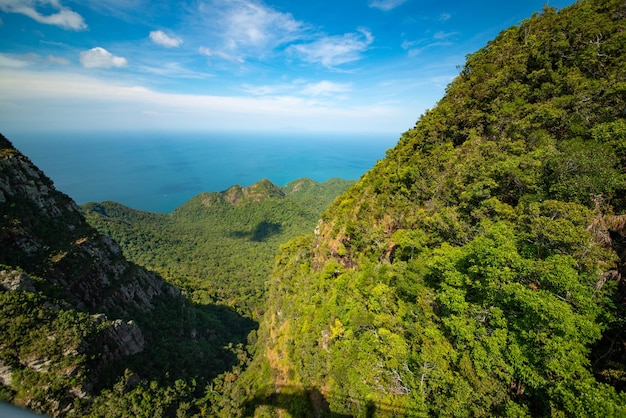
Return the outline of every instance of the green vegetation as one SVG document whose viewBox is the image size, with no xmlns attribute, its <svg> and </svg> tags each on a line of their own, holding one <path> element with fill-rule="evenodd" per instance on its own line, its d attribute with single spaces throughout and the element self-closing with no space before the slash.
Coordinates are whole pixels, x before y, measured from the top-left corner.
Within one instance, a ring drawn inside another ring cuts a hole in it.
<svg viewBox="0 0 626 418">
<path fill-rule="evenodd" d="M 625 150 L 626 130 L 626 6 L 622 0 L 582 1 L 558 13 L 549 8 L 505 32 L 469 58 L 460 75 L 449 85 L 445 97 L 417 123 L 379 163 L 326 211 L 317 233 L 294 240 L 283 247 L 270 282 L 270 298 L 258 334 L 257 356 L 231 393 L 248 396 L 247 412 L 292 411 L 303 403 L 311 410 L 354 416 L 622 416 L 626 414 L 625 290 L 623 275 L 626 214 Z M 319 393 L 327 404 L 314 401 L 310 393 Z"/>
<path fill-rule="evenodd" d="M 55 190 L 50 180 L 0 134 L 0 398 L 54 416 L 171 416 L 177 413 L 196 414 L 203 406 L 190 401 L 202 398 L 206 387 L 213 379 L 241 363 L 248 334 L 257 327 L 255 322 L 238 314 L 230 307 L 194 303 L 161 278 L 126 260 L 117 245 L 90 226 L 69 197 Z"/>
<path fill-rule="evenodd" d="M 170 214 L 158 214 L 134 210 L 114 202 L 90 203 L 82 206 L 86 219 L 102 233 L 110 236 L 120 244 L 127 258 L 158 273 L 186 291 L 195 302 L 223 304 L 234 307 L 243 314 L 258 319 L 266 291 L 265 284 L 279 245 L 299 235 L 313 231 L 321 213 L 335 197 L 347 189 L 354 181 L 332 179 L 320 184 L 308 179 L 299 179 L 280 188 L 265 180 L 248 187 L 235 186 L 224 192 L 199 194 Z"/>
<path fill-rule="evenodd" d="M 239 363 L 238 356 L 245 356 L 241 344 L 252 327 L 252 322 L 222 308 L 181 305 L 176 299 L 157 301 L 155 310 L 138 318 L 147 340 L 147 348 L 143 351 L 112 363 L 104 357 L 117 348 L 110 343 L 107 331 L 113 323 L 102 315 L 91 315 L 75 308 L 63 301 L 47 297 L 44 292 L 0 292 L 0 367 L 11 369 L 11 385 L 0 385 L 1 400 L 28 406 L 32 409 L 57 415 L 82 416 L 173 416 L 177 410 L 196 413 L 201 410 L 192 401 L 203 396 L 205 386 L 219 373 Z"/>
<path fill-rule="evenodd" d="M 165 292 L 154 297 L 142 310 L 126 299 L 110 311 L 137 322 L 146 337 L 146 349 L 102 366 L 106 350 L 100 348 L 115 323 L 74 302 L 78 291 L 103 260 L 109 262 L 107 273 L 124 270 L 119 282 L 140 286 L 149 273 L 129 263 L 109 245 L 110 257 L 101 256 L 106 242 L 75 213 L 57 215 L 69 203 L 60 196 L 49 220 L 41 217 L 42 201 L 15 194 L 2 205 L 0 263 L 22 267 L 32 278 L 34 290 L 0 290 L 0 397 L 60 415 L 125 416 L 317 417 L 468 416 L 626 416 L 626 163 L 626 5 L 623 0 L 583 0 L 557 13 L 550 7 L 508 30 L 470 57 L 437 106 L 426 113 L 374 167 L 329 206 L 317 225 L 318 214 L 347 184 L 336 180 L 320 185 L 305 179 L 280 188 L 268 182 L 198 196 L 169 215 L 139 212 L 111 202 L 84 205 L 83 210 L 92 226 L 119 241 L 127 258 L 150 268 L 184 289 L 183 296 Z M 9 365 L 20 384 L 8 384 L 3 374 Z M 17 153 L 5 150 L 0 135 L 0 157 L 14 159 Z M 112 284 L 101 292 L 115 292 Z"/>
</svg>

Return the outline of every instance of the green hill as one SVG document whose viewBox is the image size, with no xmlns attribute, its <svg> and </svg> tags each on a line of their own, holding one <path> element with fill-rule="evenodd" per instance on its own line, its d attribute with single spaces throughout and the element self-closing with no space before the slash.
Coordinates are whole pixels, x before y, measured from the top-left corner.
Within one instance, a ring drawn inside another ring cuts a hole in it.
<svg viewBox="0 0 626 418">
<path fill-rule="evenodd" d="M 270 281 L 270 298 L 260 327 L 257 357 L 238 385 L 224 385 L 238 397 L 248 396 L 247 412 L 287 410 L 294 416 L 333 414 L 363 416 L 626 416 L 625 284 L 624 280 L 626 205 L 626 3 L 621 0 L 585 0 L 558 12 L 549 8 L 502 33 L 482 49 L 469 56 L 459 76 L 448 86 L 445 97 L 419 120 L 372 170 L 328 208 L 317 231 L 284 245 Z"/>
<path fill-rule="evenodd" d="M 186 290 L 196 302 L 213 302 L 236 307 L 240 312 L 257 317 L 262 308 L 265 283 L 280 245 L 299 235 L 313 231 L 322 211 L 342 192 L 355 182 L 335 178 L 320 184 L 309 179 L 299 179 L 280 188 L 265 179 L 248 187 L 234 186 L 225 191 L 198 195 L 169 214 L 158 214 L 134 210 L 113 202 L 91 203 L 81 206 L 86 217 L 94 227 L 120 244 L 124 253 L 131 261 L 155 271 Z"/>
<path fill-rule="evenodd" d="M 72 198 L 56 190 L 52 181 L 0 134 L 0 401 L 12 403 L 54 416 L 172 416 L 200 411 L 193 402 L 204 395 L 206 385 L 217 376 L 239 366 L 248 334 L 256 328 L 256 323 L 239 315 L 228 307 L 195 303 L 161 277 L 126 260 L 118 245 L 89 226 Z M 13 415 L 17 411 L 2 409 L 2 413 Z"/>
</svg>

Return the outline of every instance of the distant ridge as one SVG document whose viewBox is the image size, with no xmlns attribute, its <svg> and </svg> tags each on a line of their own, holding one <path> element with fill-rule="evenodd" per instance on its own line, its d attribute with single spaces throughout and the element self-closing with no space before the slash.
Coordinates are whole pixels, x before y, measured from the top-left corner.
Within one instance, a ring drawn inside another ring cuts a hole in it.
<svg viewBox="0 0 626 418">
<path fill-rule="evenodd" d="M 188 290 L 197 301 L 221 303 L 236 307 L 240 313 L 255 318 L 262 309 L 262 302 L 265 297 L 265 281 L 271 270 L 273 257 L 282 244 L 299 235 L 313 231 L 324 209 L 339 195 L 356 182 L 334 178 L 321 183 L 305 178 L 292 181 L 282 188 L 265 179 L 246 187 L 235 185 L 222 192 L 205 192 L 194 197 L 168 214 L 158 214 L 135 210 L 114 202 L 89 203 L 81 206 L 89 222 L 101 232 L 119 242 L 125 255 L 133 261 L 160 273 L 171 281 Z"/>
</svg>

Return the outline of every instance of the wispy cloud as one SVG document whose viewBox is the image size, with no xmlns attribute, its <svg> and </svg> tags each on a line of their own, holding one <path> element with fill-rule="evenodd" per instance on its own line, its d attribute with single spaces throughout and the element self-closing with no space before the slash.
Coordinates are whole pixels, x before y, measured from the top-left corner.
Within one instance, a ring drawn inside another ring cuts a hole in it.
<svg viewBox="0 0 626 418">
<path fill-rule="evenodd" d="M 50 55 L 48 55 L 46 59 L 46 63 L 60 65 L 69 65 L 70 63 L 68 59 L 61 57 Z"/>
<path fill-rule="evenodd" d="M 449 83 L 453 81 L 456 76 L 457 75 L 442 75 L 438 76 L 432 77 L 431 81 L 435 84 L 444 87 L 448 85 Z"/>
<path fill-rule="evenodd" d="M 165 93 L 139 86 L 68 73 L 27 71 L 22 69 L 0 69 L 0 98 L 13 105 L 3 115 L 0 111 L 0 122 L 10 118 L 18 120 L 28 120 L 52 103 L 62 103 L 65 108 L 57 107 L 64 115 L 71 109 L 72 120 L 76 122 L 75 128 L 105 128 L 110 121 L 104 114 L 95 114 L 87 109 L 98 108 L 116 117 L 116 126 L 155 128 L 154 121 L 144 122 L 137 119 L 137 115 L 159 114 L 159 123 L 183 122 L 187 129 L 218 129 L 235 126 L 252 126 L 256 129 L 276 129 L 284 126 L 286 119 L 292 125 L 301 127 L 322 126 L 339 131 L 355 126 L 364 131 L 393 131 L 380 124 L 381 119 L 391 125 L 397 124 L 396 117 L 406 117 L 404 109 L 376 103 L 337 105 L 335 100 L 322 101 L 315 98 L 300 97 L 293 94 L 256 97 Z M 317 91 L 328 89 L 329 85 L 319 85 Z M 310 84 L 310 94 L 317 90 Z"/>
<path fill-rule="evenodd" d="M 29 65 L 29 62 L 24 60 L 9 56 L 4 54 L 0 54 L 0 67 L 16 68 L 20 68 L 25 67 Z"/>
<path fill-rule="evenodd" d="M 200 54 L 209 57 L 217 56 L 219 58 L 240 63 L 244 63 L 244 59 L 240 57 L 231 55 L 223 51 L 215 51 L 207 47 L 201 46 L 198 50 Z"/>
<path fill-rule="evenodd" d="M 364 52 L 368 50 L 374 39 L 373 35 L 368 31 L 364 29 L 360 29 L 358 33 L 349 33 L 339 36 L 326 36 L 310 43 L 298 44 L 291 45 L 287 50 L 305 61 L 311 63 L 317 63 L 329 68 L 361 59 Z"/>
<path fill-rule="evenodd" d="M 393 9 L 399 6 L 404 3 L 405 3 L 406 0 L 370 0 L 369 5 L 370 8 L 377 8 L 384 11 L 388 11 Z"/>
<path fill-rule="evenodd" d="M 281 12 L 256 1 L 246 0 L 214 0 L 213 2 L 200 4 L 199 10 L 205 27 L 213 34 L 214 42 L 210 49 L 213 56 L 232 57 L 237 57 L 243 60 L 251 56 L 258 57 L 269 53 L 278 47 L 302 38 L 304 33 L 309 29 L 308 25 L 295 19 L 290 13 Z"/>
<path fill-rule="evenodd" d="M 449 32 L 439 31 L 427 38 L 416 40 L 408 40 L 406 39 L 402 42 L 401 47 L 406 50 L 409 56 L 415 56 L 427 49 L 453 45 L 453 38 L 458 35 L 458 32 Z"/>
<path fill-rule="evenodd" d="M 314 97 L 337 97 L 337 95 L 345 94 L 351 90 L 351 85 L 348 83 L 338 83 L 326 80 L 311 83 L 304 80 L 299 79 L 289 83 L 282 83 L 271 85 L 264 85 L 256 86 L 247 84 L 243 86 L 244 91 L 255 96 L 275 96 L 284 95 Z"/>
<path fill-rule="evenodd" d="M 284 94 L 285 91 L 289 91 L 293 89 L 293 84 L 262 85 L 259 86 L 246 84 L 242 86 L 245 93 L 250 94 L 254 96 L 266 96 L 273 95 Z"/>
<path fill-rule="evenodd" d="M 432 37 L 435 40 L 439 41 L 446 40 L 459 34 L 457 33 L 459 32 L 451 32 L 439 31 L 435 33 L 434 33 Z"/>
<path fill-rule="evenodd" d="M 297 58 L 307 63 L 320 64 L 328 68 L 332 68 L 361 59 L 374 41 L 374 37 L 370 31 L 363 29 L 341 35 L 326 34 L 319 28 L 306 22 L 298 20 L 290 13 L 277 10 L 257 0 L 209 0 L 198 5 L 197 16 L 199 30 L 205 32 L 205 40 L 198 42 L 204 45 L 198 51 L 206 56 L 240 63 L 273 58 L 280 54 L 286 54 L 288 58 Z"/>
<path fill-rule="evenodd" d="M 0 0 L 0 10 L 7 13 L 15 13 L 27 16 L 40 23 L 59 26 L 66 29 L 79 30 L 87 29 L 87 25 L 82 16 L 70 9 L 62 5 L 59 0 Z M 42 8 L 48 10 L 53 8 L 56 12 L 48 14 L 44 14 L 37 9 Z"/>
<path fill-rule="evenodd" d="M 165 63 L 161 62 L 156 65 L 144 65 L 139 67 L 139 70 L 151 74 L 165 77 L 189 79 L 204 79 L 212 77 L 212 75 L 208 73 L 195 71 L 184 66 L 177 62 L 169 62 Z"/>
<path fill-rule="evenodd" d="M 337 94 L 349 92 L 350 90 L 350 85 L 346 83 L 337 83 L 325 80 L 319 82 L 305 85 L 301 92 L 303 94 L 309 96 L 333 96 Z"/>
<path fill-rule="evenodd" d="M 65 58 L 52 55 L 48 55 L 46 58 L 42 58 L 40 55 L 34 54 L 0 54 L 0 67 L 17 68 L 23 68 L 32 65 L 68 65 L 69 61 Z"/>
<path fill-rule="evenodd" d="M 439 21 L 444 22 L 449 20 L 452 16 L 450 13 L 444 12 L 439 17 Z"/>
<path fill-rule="evenodd" d="M 182 40 L 180 38 L 168 36 L 166 33 L 160 30 L 155 31 L 151 31 L 149 35 L 150 39 L 155 43 L 159 45 L 163 46 L 167 48 L 178 48 L 182 44 Z"/>
<path fill-rule="evenodd" d="M 127 65 L 127 61 L 125 58 L 113 55 L 105 49 L 100 47 L 96 47 L 89 50 L 81 52 L 80 59 L 81 64 L 86 68 L 100 68 L 123 67 Z"/>
<path fill-rule="evenodd" d="M 82 2 L 82 6 L 88 7 L 99 15 L 106 15 L 113 16 L 126 22 L 134 24 L 140 22 L 149 24 L 149 17 L 158 9 L 159 1 L 153 0 L 91 0 Z"/>
</svg>

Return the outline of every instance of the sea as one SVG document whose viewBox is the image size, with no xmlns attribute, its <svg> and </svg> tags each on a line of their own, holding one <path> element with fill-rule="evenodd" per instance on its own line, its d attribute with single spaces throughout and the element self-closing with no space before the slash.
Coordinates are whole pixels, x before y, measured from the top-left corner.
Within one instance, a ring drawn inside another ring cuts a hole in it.
<svg viewBox="0 0 626 418">
<path fill-rule="evenodd" d="M 217 132 L 172 133 L 162 132 L 85 132 L 61 133 L 38 132 L 15 134 L 8 138 L 18 150 L 27 156 L 52 179 L 57 189 L 69 195 L 79 204 L 90 202 L 115 201 L 131 208 L 167 214 L 199 193 L 223 191 L 234 185 L 248 186 L 267 178 L 276 185 L 283 186 L 291 181 L 305 177 L 320 182 L 333 178 L 358 179 L 385 155 L 386 150 L 394 146 L 400 135 L 375 133 L 361 134 Z"/>
</svg>

